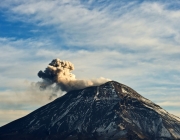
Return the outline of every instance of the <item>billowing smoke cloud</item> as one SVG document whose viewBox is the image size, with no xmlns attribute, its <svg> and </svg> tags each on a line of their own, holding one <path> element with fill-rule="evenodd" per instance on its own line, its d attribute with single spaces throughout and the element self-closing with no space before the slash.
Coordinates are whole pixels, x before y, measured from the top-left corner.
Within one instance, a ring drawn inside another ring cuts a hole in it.
<svg viewBox="0 0 180 140">
<path fill-rule="evenodd" d="M 51 87 L 58 91 L 58 90 L 67 91 L 79 89 L 82 89 L 86 87 L 93 86 L 97 86 L 102 84 L 108 81 L 110 81 L 109 79 L 101 78 L 90 80 L 82 80 L 76 79 L 74 74 L 71 73 L 73 69 L 74 71 L 74 66 L 71 62 L 58 59 L 54 59 L 47 67 L 44 71 L 40 71 L 38 72 L 38 76 L 43 79 L 43 81 L 38 83 L 41 89 L 45 89 Z"/>
</svg>

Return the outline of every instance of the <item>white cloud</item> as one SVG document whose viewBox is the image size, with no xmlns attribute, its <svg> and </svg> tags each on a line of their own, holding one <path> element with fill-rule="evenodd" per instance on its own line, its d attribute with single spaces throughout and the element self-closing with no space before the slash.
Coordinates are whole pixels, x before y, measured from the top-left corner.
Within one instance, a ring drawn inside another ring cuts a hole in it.
<svg viewBox="0 0 180 140">
<path fill-rule="evenodd" d="M 10 11 L 18 15 L 24 20 L 35 23 L 36 24 L 38 22 L 40 26 L 45 25 L 53 25 L 62 37 L 67 40 L 66 44 L 74 46 L 85 46 L 104 47 L 102 46 L 111 47 L 118 47 L 125 46 L 131 49 L 143 49 L 147 48 L 151 50 L 156 51 L 163 53 L 167 53 L 172 52 L 172 53 L 179 52 L 179 32 L 178 27 L 180 19 L 178 15 L 179 11 L 174 11 L 166 9 L 166 4 L 163 5 L 157 2 L 145 2 L 141 4 L 136 4 L 133 8 L 131 3 L 121 7 L 114 12 L 112 9 L 107 6 L 100 9 L 100 7 L 96 7 L 91 10 L 88 9 L 87 6 L 82 4 L 78 1 L 67 2 L 61 1 L 36 1 L 32 0 L 27 2 L 23 2 L 16 6 L 12 6 L 8 7 Z M 121 11 L 125 7 L 130 10 Z"/>
</svg>

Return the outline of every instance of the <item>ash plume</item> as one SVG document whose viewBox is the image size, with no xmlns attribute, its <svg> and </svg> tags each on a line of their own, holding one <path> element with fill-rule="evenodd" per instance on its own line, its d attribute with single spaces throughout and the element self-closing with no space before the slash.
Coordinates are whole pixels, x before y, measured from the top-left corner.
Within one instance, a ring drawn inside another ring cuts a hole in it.
<svg viewBox="0 0 180 140">
<path fill-rule="evenodd" d="M 42 82 L 38 82 L 38 86 L 39 85 L 41 89 L 45 89 L 49 87 L 52 87 L 53 84 L 55 86 L 53 86 L 57 92 L 59 90 L 64 91 L 69 91 L 78 89 L 82 89 L 86 87 L 93 86 L 97 86 L 111 80 L 103 78 L 102 77 L 97 79 L 85 80 L 76 79 L 74 74 L 72 73 L 70 73 L 74 70 L 74 66 L 71 62 L 58 59 L 54 59 L 47 67 L 44 71 L 40 71 L 38 72 L 38 76 L 44 80 Z"/>
</svg>

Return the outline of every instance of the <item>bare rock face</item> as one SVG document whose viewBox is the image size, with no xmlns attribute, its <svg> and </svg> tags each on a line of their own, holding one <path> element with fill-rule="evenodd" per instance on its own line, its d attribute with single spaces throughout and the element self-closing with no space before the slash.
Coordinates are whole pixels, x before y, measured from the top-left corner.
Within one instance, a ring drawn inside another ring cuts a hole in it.
<svg viewBox="0 0 180 140">
<path fill-rule="evenodd" d="M 177 117 L 168 113 L 159 106 L 147 99 L 143 97 L 135 91 L 127 86 L 114 81 L 110 81 L 100 86 L 90 87 L 80 90 L 69 91 L 68 93 L 52 102 L 38 109 L 26 116 L 10 123 L 4 126 L 0 127 L 0 140 L 37 140 L 110 140 L 180 140 L 180 119 Z"/>
</svg>

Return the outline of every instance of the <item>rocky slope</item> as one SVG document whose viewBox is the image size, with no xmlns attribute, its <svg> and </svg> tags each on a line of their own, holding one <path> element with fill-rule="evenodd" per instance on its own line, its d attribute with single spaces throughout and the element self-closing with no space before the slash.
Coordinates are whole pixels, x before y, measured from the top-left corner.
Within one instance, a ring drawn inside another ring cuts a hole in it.
<svg viewBox="0 0 180 140">
<path fill-rule="evenodd" d="M 20 140 L 18 139 L 35 140 L 72 140 L 142 140 L 140 139 L 149 140 L 176 140 L 180 139 L 180 119 L 177 117 L 168 113 L 159 106 L 147 99 L 143 97 L 135 91 L 127 86 L 114 81 L 110 81 L 100 86 L 90 87 L 80 90 L 71 91 L 52 102 L 38 109 L 26 116 L 10 123 L 4 126 L 0 127 L 0 140 Z"/>
</svg>

